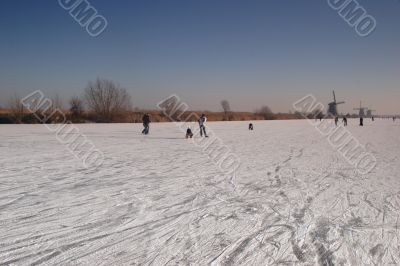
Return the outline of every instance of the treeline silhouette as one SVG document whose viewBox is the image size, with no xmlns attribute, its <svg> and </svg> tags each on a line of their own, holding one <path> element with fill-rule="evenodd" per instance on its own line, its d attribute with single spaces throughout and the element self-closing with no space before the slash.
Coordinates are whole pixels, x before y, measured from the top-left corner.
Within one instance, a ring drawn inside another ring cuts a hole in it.
<svg viewBox="0 0 400 266">
<path fill-rule="evenodd" d="M 0 124 L 35 124 L 44 122 L 36 118 L 47 114 L 49 118 L 45 123 L 60 123 L 60 117 L 50 115 L 56 110 L 61 110 L 67 120 L 73 123 L 140 123 L 144 113 L 149 113 L 153 122 L 169 122 L 171 119 L 164 114 L 161 110 L 141 110 L 132 107 L 131 97 L 125 88 L 110 80 L 97 78 L 99 79 L 88 83 L 81 96 L 74 96 L 68 102 L 68 108 L 65 108 L 62 99 L 57 95 L 51 99 L 51 105 L 47 106 L 45 110 L 36 110 L 41 115 L 37 116 L 33 113 L 29 112 L 22 103 L 22 97 L 15 95 L 9 100 L 8 105 L 6 109 L 0 109 Z M 302 115 L 298 113 L 292 114 L 274 114 L 268 106 L 263 106 L 254 112 L 235 112 L 231 110 L 229 102 L 226 99 L 221 102 L 222 112 L 216 112 L 198 111 L 197 114 L 205 113 L 209 121 L 235 121 L 258 120 L 293 119 L 303 119 Z M 188 111 L 182 113 L 178 120 L 185 120 L 194 112 Z"/>
</svg>

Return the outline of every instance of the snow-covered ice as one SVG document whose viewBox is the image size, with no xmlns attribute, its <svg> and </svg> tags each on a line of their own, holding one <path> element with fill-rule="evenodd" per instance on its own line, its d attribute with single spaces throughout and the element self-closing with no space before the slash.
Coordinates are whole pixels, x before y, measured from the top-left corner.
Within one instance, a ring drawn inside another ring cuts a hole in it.
<svg viewBox="0 0 400 266">
<path fill-rule="evenodd" d="M 400 212 L 400 123 L 387 120 L 367 121 L 365 127 L 359 127 L 356 120 L 350 120 L 348 129 L 379 162 L 370 174 L 361 174 L 336 151 L 321 134 L 306 121 L 256 121 L 252 132 L 247 130 L 248 122 L 216 122 L 207 124 L 229 149 L 240 158 L 241 166 L 233 177 L 222 172 L 214 161 L 199 147 L 187 139 L 174 123 L 154 123 L 148 136 L 141 135 L 141 124 L 89 124 L 77 126 L 105 155 L 105 162 L 97 169 L 87 169 L 43 125 L 0 125 L 0 265 L 400 265 L 400 250 L 398 225 Z"/>
</svg>

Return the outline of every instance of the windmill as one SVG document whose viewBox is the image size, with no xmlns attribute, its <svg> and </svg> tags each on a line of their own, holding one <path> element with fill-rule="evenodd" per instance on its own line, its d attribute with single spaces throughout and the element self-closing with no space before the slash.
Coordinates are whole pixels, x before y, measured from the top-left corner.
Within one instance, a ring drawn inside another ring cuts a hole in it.
<svg viewBox="0 0 400 266">
<path fill-rule="evenodd" d="M 333 97 L 334 101 L 328 104 L 328 115 L 333 116 L 338 116 L 337 105 L 346 103 L 344 101 L 338 102 L 337 103 L 336 98 L 335 91 L 333 91 Z"/>
<path fill-rule="evenodd" d="M 360 100 L 360 107 L 358 108 L 354 108 L 354 110 L 358 110 L 359 112 L 359 117 L 362 118 L 360 117 L 364 118 L 367 110 L 369 109 L 366 107 L 362 107 L 362 103 Z"/>
</svg>

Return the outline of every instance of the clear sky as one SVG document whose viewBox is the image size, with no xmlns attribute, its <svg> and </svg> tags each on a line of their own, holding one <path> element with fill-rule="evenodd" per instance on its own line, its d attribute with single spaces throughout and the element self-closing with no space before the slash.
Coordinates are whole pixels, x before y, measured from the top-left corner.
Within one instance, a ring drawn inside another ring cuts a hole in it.
<svg viewBox="0 0 400 266">
<path fill-rule="evenodd" d="M 358 106 L 360 100 L 383 114 L 400 113 L 400 51 L 400 0 L 358 0 L 361 5 L 377 20 L 377 29 L 369 37 L 360 37 L 328 4 L 326 0 L 101 0 L 88 1 L 108 20 L 108 26 L 103 34 L 95 38 L 90 36 L 59 4 L 57 0 L 1 0 L 0 8 L 0 104 L 4 106 L 12 93 L 23 95 L 39 88 L 51 98 L 56 92 L 65 99 L 81 93 L 88 81 L 100 77 L 114 80 L 131 92 L 134 106 L 142 108 L 155 108 L 156 103 L 172 93 L 178 94 L 194 110 L 220 110 L 220 100 L 226 99 L 230 101 L 232 109 L 239 111 L 251 111 L 264 104 L 269 105 L 274 112 L 289 112 L 293 102 L 311 92 L 324 104 L 331 100 L 331 90 L 335 88 L 338 99 L 348 102 L 338 111 L 347 112 Z"/>
</svg>

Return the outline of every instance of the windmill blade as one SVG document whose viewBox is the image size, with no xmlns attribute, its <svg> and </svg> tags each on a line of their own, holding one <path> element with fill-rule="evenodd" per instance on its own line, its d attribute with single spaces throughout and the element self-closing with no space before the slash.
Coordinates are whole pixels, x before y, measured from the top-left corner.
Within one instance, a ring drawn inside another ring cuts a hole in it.
<svg viewBox="0 0 400 266">
<path fill-rule="evenodd" d="M 342 101 L 342 102 L 335 103 L 338 105 L 340 104 L 344 104 L 346 102 Z"/>
</svg>

